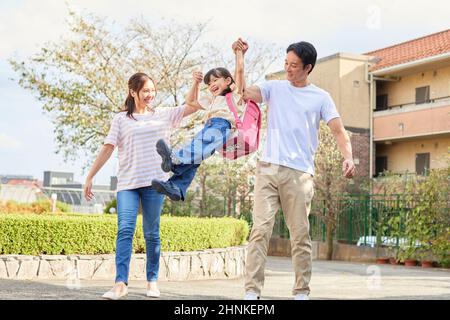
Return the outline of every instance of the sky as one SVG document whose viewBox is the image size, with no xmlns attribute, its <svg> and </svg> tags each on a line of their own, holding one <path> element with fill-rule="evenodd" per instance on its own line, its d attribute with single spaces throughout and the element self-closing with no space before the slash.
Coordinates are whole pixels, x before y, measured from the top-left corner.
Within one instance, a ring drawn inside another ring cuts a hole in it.
<svg viewBox="0 0 450 320">
<path fill-rule="evenodd" d="M 433 33 L 450 29 L 450 2 L 446 0 L 343 0 L 339 1 L 325 0 L 306 1 L 302 0 L 230 0 L 226 1 L 194 0 L 185 1 L 179 0 L 94 0 L 0 0 L 0 174 L 13 174 L 30 175 L 42 181 L 44 170 L 75 172 L 75 181 L 84 182 L 87 173 L 82 171 L 81 161 L 65 163 L 61 155 L 55 154 L 56 146 L 53 132 L 54 128 L 48 116 L 42 112 L 41 104 L 30 92 L 23 89 L 10 78 L 18 78 L 9 65 L 8 58 L 27 58 L 49 41 L 57 41 L 67 35 L 66 19 L 68 14 L 68 6 L 75 10 L 107 17 L 120 25 L 124 25 L 132 18 L 143 17 L 149 22 L 156 25 L 166 18 L 181 23 L 195 23 L 209 21 L 208 31 L 204 39 L 214 44 L 231 44 L 233 40 L 239 37 L 260 42 L 269 43 L 284 48 L 291 43 L 304 40 L 315 44 L 319 58 L 339 52 L 360 54 Z M 109 177 L 115 175 L 118 161 L 113 157 L 97 175 L 94 184 L 109 184 Z M 284 56 L 278 59 L 269 71 L 274 72 L 282 69 Z"/>
</svg>

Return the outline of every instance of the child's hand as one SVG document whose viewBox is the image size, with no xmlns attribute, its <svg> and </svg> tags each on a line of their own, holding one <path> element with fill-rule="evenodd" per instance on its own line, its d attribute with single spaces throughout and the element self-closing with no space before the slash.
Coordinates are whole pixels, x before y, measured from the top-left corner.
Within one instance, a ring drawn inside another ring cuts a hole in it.
<svg viewBox="0 0 450 320">
<path fill-rule="evenodd" d="M 201 84 L 203 80 L 203 73 L 200 71 L 197 71 L 193 72 L 193 79 L 196 84 Z"/>
</svg>

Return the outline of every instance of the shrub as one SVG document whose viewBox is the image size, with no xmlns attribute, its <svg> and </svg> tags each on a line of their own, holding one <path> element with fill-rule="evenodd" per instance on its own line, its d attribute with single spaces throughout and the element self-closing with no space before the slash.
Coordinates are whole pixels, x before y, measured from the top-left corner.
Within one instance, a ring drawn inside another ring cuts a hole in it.
<svg viewBox="0 0 450 320">
<path fill-rule="evenodd" d="M 117 230 L 117 215 L 92 215 L 70 214 L 59 215 L 43 214 L 38 215 L 4 214 L 0 216 L 0 254 L 23 254 L 28 255 L 51 254 L 107 254 L 114 253 Z M 208 218 L 174 217 L 161 216 L 161 251 L 185 251 L 202 250 L 212 248 L 220 248 L 240 245 L 244 243 L 249 232 L 248 225 L 245 221 L 231 218 Z M 138 216 L 135 236 L 133 242 L 134 253 L 145 253 L 145 244 L 142 228 L 142 216 Z"/>
<path fill-rule="evenodd" d="M 0 204 L 0 212 L 3 213 L 7 212 L 8 213 L 17 213 L 24 214 L 29 213 L 40 214 L 52 212 L 51 201 L 47 200 L 40 200 L 29 204 L 27 203 L 20 203 L 13 201 L 8 201 L 4 204 Z M 61 213 L 65 213 L 70 211 L 69 206 L 65 203 L 57 201 L 56 206 L 57 212 Z"/>
<path fill-rule="evenodd" d="M 113 200 L 108 203 L 107 204 L 103 212 L 106 214 L 111 214 L 110 209 L 113 208 L 115 209 L 114 213 L 117 213 L 117 200 L 115 197 Z"/>
</svg>

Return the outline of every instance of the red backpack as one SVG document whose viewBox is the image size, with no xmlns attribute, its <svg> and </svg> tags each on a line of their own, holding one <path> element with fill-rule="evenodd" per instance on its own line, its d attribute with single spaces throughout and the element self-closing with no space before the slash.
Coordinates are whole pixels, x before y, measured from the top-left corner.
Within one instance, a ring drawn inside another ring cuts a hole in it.
<svg viewBox="0 0 450 320">
<path fill-rule="evenodd" d="M 226 100 L 229 108 L 235 118 L 237 133 L 227 140 L 223 147 L 221 154 L 224 158 L 234 160 L 242 156 L 244 156 L 257 151 L 259 144 L 259 134 L 261 126 L 261 112 L 258 104 L 251 100 L 246 101 L 245 109 L 242 116 L 242 121 L 238 116 L 237 111 L 232 98 L 232 93 L 228 93 L 226 96 Z"/>
</svg>

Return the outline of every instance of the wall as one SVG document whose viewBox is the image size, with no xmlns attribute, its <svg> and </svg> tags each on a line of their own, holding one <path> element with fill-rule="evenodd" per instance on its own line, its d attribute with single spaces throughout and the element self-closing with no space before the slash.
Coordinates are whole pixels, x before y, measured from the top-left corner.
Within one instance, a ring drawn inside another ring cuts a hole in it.
<svg viewBox="0 0 450 320">
<path fill-rule="evenodd" d="M 430 85 L 430 99 L 434 98 L 450 96 L 450 67 L 442 67 L 409 75 L 401 76 L 399 82 L 381 82 L 383 83 L 377 82 L 377 95 L 382 94 L 388 94 L 388 105 L 390 106 L 415 102 L 415 88 Z"/>
<path fill-rule="evenodd" d="M 442 168 L 446 166 L 446 163 L 441 159 L 450 152 L 450 133 L 447 137 L 420 139 L 416 139 L 412 141 L 394 141 L 390 146 L 383 143 L 378 143 L 376 147 L 376 156 L 388 156 L 388 170 L 394 172 L 405 172 L 403 171 L 415 172 L 415 155 L 418 153 L 430 153 L 430 169 L 438 168 Z"/>
</svg>

